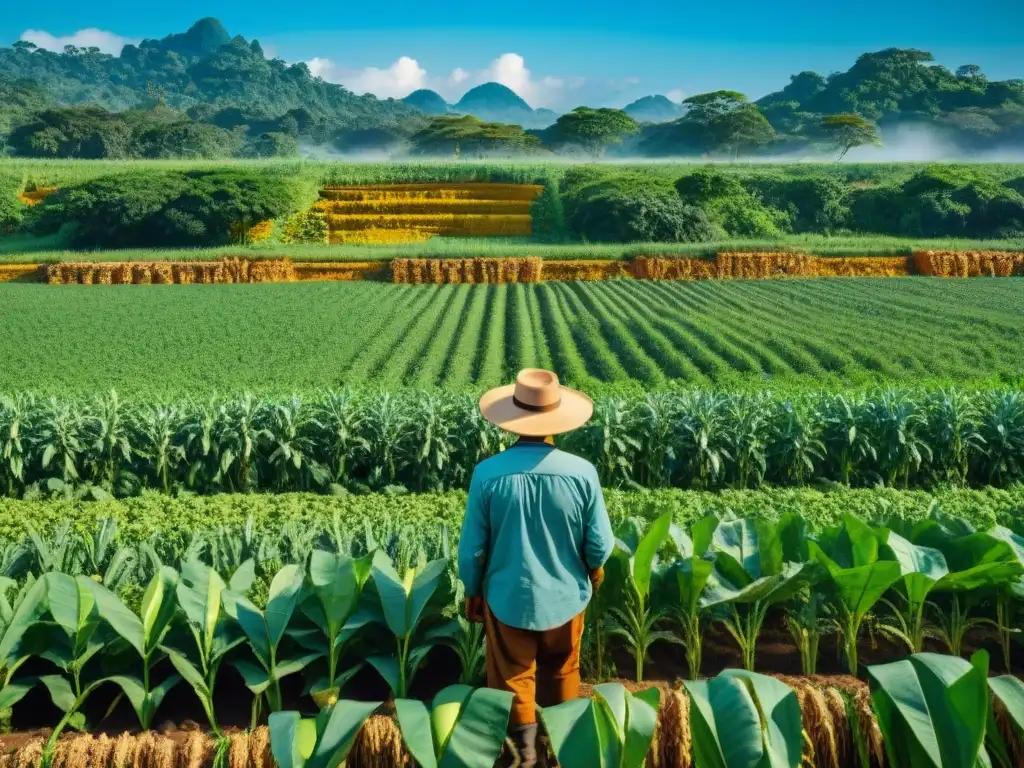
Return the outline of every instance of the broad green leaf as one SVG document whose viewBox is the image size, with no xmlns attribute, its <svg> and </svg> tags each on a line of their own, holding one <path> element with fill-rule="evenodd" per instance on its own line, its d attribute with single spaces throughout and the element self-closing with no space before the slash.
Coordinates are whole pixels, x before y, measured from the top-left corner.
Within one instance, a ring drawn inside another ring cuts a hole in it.
<svg viewBox="0 0 1024 768">
<path fill-rule="evenodd" d="M 194 665 L 178 652 L 172 649 L 164 648 L 172 664 L 176 670 L 193 688 L 196 693 L 200 698 L 209 699 L 210 693 L 204 678 L 201 673 Z"/>
<path fill-rule="evenodd" d="M 872 701 L 891 768 L 972 768 L 982 752 L 989 703 L 987 677 L 988 658 L 984 651 L 975 654 L 970 663 L 960 658 L 927 653 L 917 654 L 901 661 L 868 667 Z"/>
<path fill-rule="evenodd" d="M 375 655 L 367 658 L 366 661 L 375 668 L 388 684 L 394 694 L 398 695 L 400 685 L 400 676 L 398 659 L 393 655 Z"/>
<path fill-rule="evenodd" d="M 269 598 L 264 613 L 266 621 L 266 632 L 272 647 L 276 648 L 282 639 L 296 607 L 305 577 L 303 569 L 297 565 L 285 565 L 275 576 L 270 585 Z"/>
<path fill-rule="evenodd" d="M 278 680 L 301 671 L 311 663 L 320 658 L 320 654 L 316 653 L 312 653 L 288 659 L 279 660 L 274 669 L 274 678 Z"/>
<path fill-rule="evenodd" d="M 77 577 L 80 587 L 91 591 L 100 617 L 106 621 L 116 633 L 126 641 L 137 651 L 140 656 L 145 656 L 146 650 L 144 627 L 139 618 L 134 614 L 111 592 L 107 588 L 85 576 Z"/>
<path fill-rule="evenodd" d="M 233 666 L 237 669 L 242 676 L 246 686 L 255 694 L 260 694 L 267 690 L 271 682 L 266 670 L 262 667 L 244 660 L 236 659 L 231 662 Z"/>
<path fill-rule="evenodd" d="M 47 689 L 55 706 L 62 711 L 66 713 L 71 711 L 75 707 L 76 701 L 76 697 L 68 680 L 60 675 L 47 675 L 39 677 L 39 679 Z"/>
<path fill-rule="evenodd" d="M 167 693 L 183 679 L 180 675 L 176 674 L 167 677 L 159 684 L 150 690 L 149 699 L 150 716 L 154 715 L 159 709 Z"/>
<path fill-rule="evenodd" d="M 395 710 L 403 741 L 416 763 L 424 768 L 437 768 L 437 755 L 431 725 L 431 716 L 426 707 L 422 702 L 410 699 L 400 698 L 395 700 Z"/>
<path fill-rule="evenodd" d="M 232 575 L 227 585 L 228 589 L 236 594 L 247 595 L 255 579 L 255 562 L 250 558 L 243 562 Z"/>
<path fill-rule="evenodd" d="M 314 742 L 312 748 L 308 743 L 308 736 L 304 739 L 300 738 L 300 723 L 304 722 L 298 712 L 275 712 L 270 714 L 268 721 L 272 756 L 279 768 L 302 768 L 315 747 L 315 722 L 313 726 Z"/>
<path fill-rule="evenodd" d="M 796 768 L 801 763 L 802 729 L 799 705 L 794 692 L 776 679 L 741 670 L 730 670 L 708 681 L 691 681 L 685 683 L 690 699 L 691 735 L 696 766 L 703 768 Z"/>
<path fill-rule="evenodd" d="M 161 566 L 148 585 L 141 604 L 141 617 L 145 641 L 145 647 L 149 650 L 153 649 L 160 643 L 166 628 L 173 617 L 176 608 L 175 601 L 171 598 L 174 594 L 178 581 L 178 574 L 172 569 L 166 566 Z"/>
<path fill-rule="evenodd" d="M 461 712 L 473 691 L 471 686 L 460 684 L 449 686 L 437 693 L 431 703 L 431 725 L 434 738 L 434 750 L 437 755 L 441 755 L 450 735 Z"/>
<path fill-rule="evenodd" d="M 30 692 L 37 682 L 37 678 L 26 678 L 12 682 L 0 689 L 0 711 L 10 709 Z"/>
<path fill-rule="evenodd" d="M 757 526 L 753 519 L 745 518 L 720 523 L 714 533 L 713 546 L 720 556 L 717 561 L 717 565 L 731 582 L 738 584 L 761 577 L 761 568 Z M 723 559 L 721 555 L 728 556 Z"/>
<path fill-rule="evenodd" d="M 336 768 L 346 757 L 357 732 L 374 711 L 380 707 L 381 702 L 359 702 L 344 700 L 338 702 L 328 714 L 322 713 L 322 717 L 326 716 L 326 723 L 321 733 L 315 751 L 307 763 L 310 768 Z"/>
<path fill-rule="evenodd" d="M 492 768 L 499 756 L 505 739 L 513 698 L 512 693 L 485 688 L 480 688 L 472 692 L 459 715 L 443 749 L 439 763 L 440 768 Z"/>
<path fill-rule="evenodd" d="M 1018 740 L 1024 737 L 1024 683 L 1019 679 L 1011 675 L 989 678 L 988 683 L 993 698 L 999 701 L 1005 711 L 1014 734 Z M 994 717 L 994 710 L 990 707 L 986 735 L 986 741 L 989 750 L 996 758 L 1001 768 L 1014 768 L 1011 749 L 1006 742 Z"/>
<path fill-rule="evenodd" d="M 313 593 L 322 608 L 325 624 L 323 628 L 326 634 L 336 635 L 356 608 L 359 596 L 370 574 L 371 560 L 367 557 L 356 560 L 345 555 L 335 554 L 315 549 L 310 560 L 310 578 Z"/>
<path fill-rule="evenodd" d="M 183 567 L 182 578 L 176 589 L 179 603 L 184 611 L 189 622 L 198 628 L 202 641 L 206 648 L 212 648 L 217 624 L 220 617 L 223 597 L 226 586 L 221 578 L 212 568 L 199 563 L 188 563 Z"/>
<path fill-rule="evenodd" d="M 55 621 L 71 635 L 78 635 L 90 622 L 92 613 L 95 607 L 95 600 L 91 590 L 73 577 L 66 574 L 50 572 L 44 575 L 41 579 L 46 585 L 46 597 L 49 610 Z"/>
<path fill-rule="evenodd" d="M 621 745 L 620 766 L 642 766 L 654 735 L 660 693 L 657 688 L 647 690 L 647 699 L 629 694 L 621 684 L 615 683 L 597 684 L 594 689 L 606 707 Z"/>
<path fill-rule="evenodd" d="M 640 540 L 631 559 L 631 566 L 634 582 L 638 593 L 642 599 L 646 600 L 650 587 L 652 569 L 657 552 L 665 542 L 668 536 L 672 515 L 669 511 L 652 522 Z"/>
<path fill-rule="evenodd" d="M 692 614 L 697 611 L 714 569 L 713 562 L 694 557 L 690 557 L 677 562 L 676 571 L 681 607 L 688 613 Z"/>
<path fill-rule="evenodd" d="M 553 750 L 561 768 L 612 768 L 617 765 L 620 753 L 616 748 L 619 744 L 614 732 L 614 727 L 604 709 L 588 699 L 580 698 L 571 700 L 555 706 L 542 708 L 540 713 Z"/>
<path fill-rule="evenodd" d="M 28 628 L 37 622 L 46 610 L 47 582 L 39 578 L 31 584 L 25 592 L 20 602 L 14 610 L 0 641 L 0 662 L 8 666 L 12 663 L 14 654 L 17 647 Z"/>
</svg>

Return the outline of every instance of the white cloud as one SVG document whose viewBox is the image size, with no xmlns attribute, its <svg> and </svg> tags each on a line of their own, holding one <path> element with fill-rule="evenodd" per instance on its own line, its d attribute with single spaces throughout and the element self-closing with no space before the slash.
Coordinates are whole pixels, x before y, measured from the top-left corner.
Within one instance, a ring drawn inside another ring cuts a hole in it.
<svg viewBox="0 0 1024 768">
<path fill-rule="evenodd" d="M 457 101 L 470 88 L 488 82 L 498 82 L 510 88 L 534 107 L 557 106 L 565 97 L 568 90 L 579 88 L 586 82 L 584 78 L 566 79 L 548 75 L 536 79 L 527 67 L 523 57 L 514 53 L 505 53 L 496 58 L 487 66 L 478 70 L 470 70 L 460 67 L 454 69 L 446 76 L 432 76 L 414 58 L 402 56 L 388 67 L 347 68 L 325 58 L 313 58 L 306 63 L 312 73 L 330 82 L 339 83 L 356 93 L 371 93 L 382 98 L 391 97 L 400 98 L 419 88 L 431 88 L 451 102 Z"/>
<path fill-rule="evenodd" d="M 38 47 L 53 51 L 61 52 L 67 44 L 82 48 L 97 47 L 101 52 L 115 55 L 119 55 L 123 47 L 128 44 L 138 44 L 141 39 L 124 37 L 111 32 L 94 28 L 85 28 L 77 31 L 70 35 L 64 36 L 55 36 L 46 31 L 29 29 L 22 34 L 20 39 L 36 44 Z"/>
<path fill-rule="evenodd" d="M 670 99 L 671 101 L 679 103 L 686 97 L 686 95 L 683 90 L 678 88 L 676 89 L 671 89 L 665 93 L 666 97 Z"/>
<path fill-rule="evenodd" d="M 315 58 L 306 62 L 312 74 L 330 82 L 339 83 L 356 93 L 370 93 L 380 98 L 401 98 L 413 91 L 427 86 L 427 73 L 415 59 L 403 55 L 387 68 L 368 67 L 360 69 L 349 69 L 325 58 Z"/>
</svg>

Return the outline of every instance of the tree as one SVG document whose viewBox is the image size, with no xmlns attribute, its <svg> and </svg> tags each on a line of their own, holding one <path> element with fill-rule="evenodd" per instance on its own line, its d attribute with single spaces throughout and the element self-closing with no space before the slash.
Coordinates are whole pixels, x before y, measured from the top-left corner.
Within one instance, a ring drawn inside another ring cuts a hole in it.
<svg viewBox="0 0 1024 768">
<path fill-rule="evenodd" d="M 973 64 L 968 64 L 957 67 L 956 74 L 957 78 L 971 78 L 984 79 L 984 75 L 980 66 Z"/>
<path fill-rule="evenodd" d="M 458 116 L 441 116 L 430 119 L 426 125 L 410 137 L 413 150 L 418 154 L 453 156 L 466 154 L 475 157 L 520 155 L 538 152 L 541 148 L 539 138 L 526 133 L 517 125 L 485 122 L 471 115 Z"/>
<path fill-rule="evenodd" d="M 711 119 L 708 125 L 710 137 L 715 146 L 724 148 L 737 157 L 742 150 L 751 150 L 769 143 L 775 138 L 775 130 L 754 104 L 743 104 L 737 108 L 716 116 Z"/>
<path fill-rule="evenodd" d="M 871 145 L 881 145 L 881 141 L 875 124 L 858 114 L 845 113 L 823 117 L 819 125 L 819 131 L 823 139 L 840 151 L 837 162 L 841 161 L 851 148 L 860 146 Z"/>
<path fill-rule="evenodd" d="M 707 124 L 713 119 L 722 116 L 748 103 L 747 97 L 743 94 L 735 91 L 721 90 L 697 95 L 686 99 L 682 102 L 688 109 L 686 118 Z"/>
<path fill-rule="evenodd" d="M 609 147 L 620 142 L 639 130 L 639 124 L 622 110 L 607 108 L 594 109 L 586 107 L 579 107 L 559 117 L 555 123 L 553 132 L 557 142 L 579 146 L 595 158 L 601 158 Z"/>
</svg>

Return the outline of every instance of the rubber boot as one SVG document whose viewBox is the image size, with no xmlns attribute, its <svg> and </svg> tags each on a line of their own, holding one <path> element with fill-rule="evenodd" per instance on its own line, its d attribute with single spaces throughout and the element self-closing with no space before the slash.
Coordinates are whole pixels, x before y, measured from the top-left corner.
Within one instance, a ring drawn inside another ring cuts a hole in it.
<svg viewBox="0 0 1024 768">
<path fill-rule="evenodd" d="M 518 764 L 519 768 L 534 768 L 537 763 L 537 752 L 536 745 L 538 730 L 538 724 L 534 723 L 519 727 L 514 729 L 514 739 L 520 762 Z"/>
</svg>

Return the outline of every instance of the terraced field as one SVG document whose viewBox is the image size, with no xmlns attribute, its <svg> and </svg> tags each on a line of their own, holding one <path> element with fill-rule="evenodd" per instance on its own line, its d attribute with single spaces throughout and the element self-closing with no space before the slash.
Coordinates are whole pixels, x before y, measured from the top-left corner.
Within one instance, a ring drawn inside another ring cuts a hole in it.
<svg viewBox="0 0 1024 768">
<path fill-rule="evenodd" d="M 395 286 L 377 283 L 136 287 L 0 285 L 0 391 L 97 392 L 113 387 L 124 394 L 171 396 L 252 389 L 281 392 L 342 385 L 435 385 L 474 390 L 500 382 L 524 365 L 554 366 L 566 380 L 586 386 L 634 381 L 655 388 L 675 381 L 745 387 L 855 385 L 883 380 L 977 383 L 1024 380 L 1024 281 L 1009 279 L 904 279 L 566 283 L 502 286 Z"/>
</svg>

